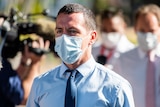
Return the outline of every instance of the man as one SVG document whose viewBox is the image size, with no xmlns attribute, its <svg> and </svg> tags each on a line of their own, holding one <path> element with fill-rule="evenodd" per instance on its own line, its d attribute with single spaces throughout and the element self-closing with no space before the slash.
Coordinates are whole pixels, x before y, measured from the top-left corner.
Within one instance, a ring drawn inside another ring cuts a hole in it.
<svg viewBox="0 0 160 107">
<path fill-rule="evenodd" d="M 112 68 L 110 69 L 113 69 L 113 67 L 116 61 L 116 59 L 118 59 L 121 54 L 133 48 L 134 48 L 133 42 L 132 44 L 127 38 L 125 34 L 126 27 L 127 25 L 125 21 L 124 15 L 123 15 L 122 11 L 119 10 L 114 8 L 110 8 L 106 10 L 104 10 L 101 14 L 101 22 L 100 26 L 101 34 L 101 44 L 97 46 L 93 46 L 93 52 L 92 50 L 93 55 L 97 62 Z"/>
<path fill-rule="evenodd" d="M 119 73 L 123 76 L 130 82 L 133 87 L 133 94 L 135 99 L 135 103 L 136 107 L 160 107 L 160 65 L 160 43 L 160 8 L 157 6 L 152 4 L 148 4 L 150 5 L 141 6 L 137 11 L 135 15 L 135 23 L 134 27 L 137 34 L 138 43 L 138 47 L 135 48 L 123 54 L 118 60 L 115 66 L 115 71 Z"/>
<path fill-rule="evenodd" d="M 37 19 L 34 23 L 36 27 L 34 32 L 34 27 L 28 28 L 24 28 L 21 32 L 19 36 L 19 37 L 24 44 L 23 48 L 21 49 L 22 51 L 22 56 L 20 62 L 20 64 L 16 70 L 16 71 L 21 79 L 24 92 L 23 101 L 22 99 L 21 105 L 26 105 L 26 102 L 28 98 L 30 91 L 34 78 L 41 74 L 40 73 L 42 62 L 44 59 L 47 53 L 51 50 L 53 51 L 51 51 L 54 55 L 54 50 L 51 49 L 50 48 L 51 44 L 53 45 L 54 40 L 54 36 L 55 36 L 53 32 L 55 28 L 55 22 L 51 20 L 45 19 Z M 25 32 L 33 30 L 33 33 L 24 35 L 23 32 L 24 30 Z M 42 23 L 43 21 L 43 25 Z"/>
<path fill-rule="evenodd" d="M 59 10 L 56 21 L 56 39 L 55 50 L 61 59 L 62 59 L 63 63 L 50 71 L 39 77 L 34 80 L 28 101 L 26 106 L 29 107 L 134 107 L 134 103 L 132 95 L 132 90 L 130 84 L 124 79 L 120 76 L 101 65 L 95 62 L 94 58 L 93 58 L 91 53 L 92 45 L 95 42 L 97 34 L 96 29 L 96 25 L 93 14 L 91 11 L 79 4 L 67 4 Z"/>
</svg>

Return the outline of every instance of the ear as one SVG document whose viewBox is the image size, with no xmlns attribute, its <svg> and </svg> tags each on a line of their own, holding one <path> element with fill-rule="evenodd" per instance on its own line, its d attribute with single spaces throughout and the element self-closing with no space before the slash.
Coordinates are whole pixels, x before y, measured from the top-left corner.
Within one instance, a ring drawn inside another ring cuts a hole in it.
<svg viewBox="0 0 160 107">
<path fill-rule="evenodd" d="M 91 36 L 89 45 L 90 45 L 94 44 L 97 38 L 97 32 L 95 30 L 91 32 Z"/>
</svg>

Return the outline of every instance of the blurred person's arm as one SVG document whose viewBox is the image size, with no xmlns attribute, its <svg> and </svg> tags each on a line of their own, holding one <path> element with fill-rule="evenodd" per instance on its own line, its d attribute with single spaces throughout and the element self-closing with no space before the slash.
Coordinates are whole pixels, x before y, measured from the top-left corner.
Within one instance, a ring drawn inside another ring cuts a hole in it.
<svg viewBox="0 0 160 107">
<path fill-rule="evenodd" d="M 24 98 L 22 102 L 23 105 L 25 105 L 29 94 L 30 92 L 31 87 L 34 79 L 36 77 L 40 74 L 40 69 L 41 61 L 44 57 L 44 55 L 37 55 L 34 53 L 29 51 L 29 48 L 26 44 L 24 51 L 23 53 L 22 51 L 22 56 L 20 64 L 17 70 L 18 73 L 22 81 L 22 85 L 24 89 Z M 50 42 L 48 41 L 44 42 L 42 38 L 39 38 L 39 40 L 32 42 L 32 47 L 36 48 L 45 49 L 47 50 L 49 48 Z"/>
<path fill-rule="evenodd" d="M 23 89 L 20 78 L 19 77 L 16 72 L 16 71 L 13 70 L 10 63 L 9 63 L 7 59 L 2 59 L 2 64 L 3 66 L 1 70 L 0 71 L 0 105 L 1 105 L 5 104 L 3 105 L 8 106 L 16 105 L 20 104 L 23 98 L 24 92 L 23 94 Z"/>
</svg>

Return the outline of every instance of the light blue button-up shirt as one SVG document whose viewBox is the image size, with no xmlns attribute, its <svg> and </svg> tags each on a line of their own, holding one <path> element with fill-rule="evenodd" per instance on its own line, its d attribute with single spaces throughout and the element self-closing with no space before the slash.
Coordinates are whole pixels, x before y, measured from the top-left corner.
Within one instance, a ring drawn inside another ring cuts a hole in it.
<svg viewBox="0 0 160 107">
<path fill-rule="evenodd" d="M 79 73 L 78 77 L 76 77 L 77 92 L 76 103 L 76 107 L 134 107 L 134 103 L 131 86 L 128 81 L 123 78 L 114 72 L 95 62 L 95 61 L 92 56 L 92 58 L 85 63 L 81 65 L 76 69 Z M 26 107 L 64 107 L 64 103 L 66 86 L 67 80 L 69 76 L 69 74 L 65 72 L 67 68 L 62 62 L 62 64 L 48 72 L 47 72 L 40 76 L 35 79 L 28 99 Z"/>
</svg>

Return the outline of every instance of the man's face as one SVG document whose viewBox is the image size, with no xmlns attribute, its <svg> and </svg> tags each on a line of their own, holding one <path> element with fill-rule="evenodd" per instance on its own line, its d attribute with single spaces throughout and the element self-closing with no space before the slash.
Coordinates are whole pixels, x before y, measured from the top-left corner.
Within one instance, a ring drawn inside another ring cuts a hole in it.
<svg viewBox="0 0 160 107">
<path fill-rule="evenodd" d="M 135 31 L 138 32 L 138 31 L 141 32 L 145 33 L 150 32 L 158 36 L 159 38 L 159 42 L 160 40 L 160 26 L 157 18 L 154 14 L 150 13 L 142 15 L 140 15 L 136 23 L 135 27 Z"/>
<path fill-rule="evenodd" d="M 124 33 L 125 27 L 125 25 L 123 21 L 120 17 L 117 16 L 117 17 L 103 19 L 101 23 L 101 31 L 104 32 L 108 33 L 113 32 Z"/>
<path fill-rule="evenodd" d="M 82 13 L 78 13 L 66 14 L 62 13 L 58 15 L 56 22 L 56 35 L 54 36 L 58 37 L 62 35 L 62 34 L 66 34 L 70 36 L 77 36 L 83 38 L 89 35 L 89 31 L 86 26 L 85 23 L 84 17 Z M 89 42 L 89 39 L 85 39 L 83 40 L 82 49 L 86 47 Z"/>
</svg>

